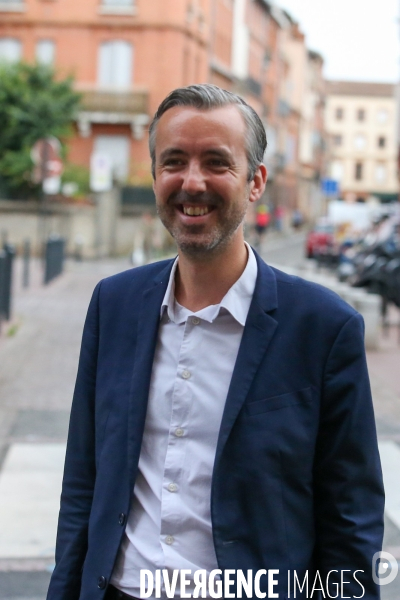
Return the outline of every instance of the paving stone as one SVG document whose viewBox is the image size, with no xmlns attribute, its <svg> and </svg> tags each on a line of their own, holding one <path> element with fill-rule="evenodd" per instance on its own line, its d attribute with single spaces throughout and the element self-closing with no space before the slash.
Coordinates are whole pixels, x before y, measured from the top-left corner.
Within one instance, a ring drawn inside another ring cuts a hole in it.
<svg viewBox="0 0 400 600">
<path fill-rule="evenodd" d="M 41 410 L 24 409 L 19 411 L 16 419 L 10 431 L 11 438 L 19 438 L 29 440 L 37 440 L 51 438 L 66 440 L 68 431 L 69 417 L 69 411 Z"/>
<path fill-rule="evenodd" d="M 18 572 L 0 573 L 0 596 L 1 600 L 44 600 L 46 595 L 50 579 L 50 573 L 46 572 L 32 572 Z"/>
</svg>

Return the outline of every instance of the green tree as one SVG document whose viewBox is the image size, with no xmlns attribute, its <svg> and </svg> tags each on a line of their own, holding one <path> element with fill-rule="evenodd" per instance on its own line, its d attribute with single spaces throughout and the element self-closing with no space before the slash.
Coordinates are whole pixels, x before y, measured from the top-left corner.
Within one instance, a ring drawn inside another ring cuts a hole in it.
<svg viewBox="0 0 400 600">
<path fill-rule="evenodd" d="M 13 197 L 25 197 L 36 194 L 39 187 L 32 182 L 33 163 L 30 154 L 33 144 L 39 139 L 53 135 L 62 141 L 72 133 L 71 125 L 79 106 L 80 95 L 72 89 L 73 80 L 69 77 L 62 80 L 56 79 L 54 71 L 47 66 L 18 63 L 0 65 L 0 184 Z"/>
</svg>

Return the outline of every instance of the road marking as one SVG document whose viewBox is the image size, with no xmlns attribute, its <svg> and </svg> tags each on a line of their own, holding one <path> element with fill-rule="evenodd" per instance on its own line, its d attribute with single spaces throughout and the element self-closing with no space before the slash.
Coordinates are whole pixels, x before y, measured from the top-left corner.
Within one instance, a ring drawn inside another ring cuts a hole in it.
<svg viewBox="0 0 400 600">
<path fill-rule="evenodd" d="M 54 557 L 55 541 L 65 451 L 65 444 L 52 443 L 42 444 L 28 444 L 16 443 L 11 445 L 4 462 L 0 477 L 0 558 L 33 558 Z"/>
<path fill-rule="evenodd" d="M 400 448 L 394 441 L 380 441 L 379 448 L 382 465 L 384 485 L 386 495 L 385 512 L 394 524 L 400 529 L 400 487 L 399 483 L 400 463 Z"/>
</svg>

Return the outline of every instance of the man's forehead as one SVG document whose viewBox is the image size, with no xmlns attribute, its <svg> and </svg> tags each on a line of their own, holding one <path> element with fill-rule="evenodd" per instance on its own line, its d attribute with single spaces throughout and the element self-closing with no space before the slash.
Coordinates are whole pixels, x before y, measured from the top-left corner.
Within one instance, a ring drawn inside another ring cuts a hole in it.
<svg viewBox="0 0 400 600">
<path fill-rule="evenodd" d="M 165 136 L 173 135 L 177 137 L 202 138 L 217 137 L 222 135 L 228 138 L 238 138 L 243 139 L 246 131 L 246 124 L 240 111 L 236 105 L 227 105 L 219 107 L 202 109 L 191 106 L 176 106 L 169 109 L 161 116 L 157 126 L 156 141 L 166 141 Z M 171 143 L 171 138 L 167 140 Z"/>
</svg>

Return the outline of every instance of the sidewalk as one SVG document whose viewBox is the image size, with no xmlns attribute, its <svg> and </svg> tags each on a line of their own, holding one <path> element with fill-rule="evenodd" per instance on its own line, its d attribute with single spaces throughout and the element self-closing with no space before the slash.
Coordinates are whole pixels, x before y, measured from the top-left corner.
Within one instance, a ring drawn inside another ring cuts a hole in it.
<svg viewBox="0 0 400 600">
<path fill-rule="evenodd" d="M 66 273 L 45 287 L 41 285 L 41 275 L 38 262 L 33 270 L 31 287 L 22 290 L 20 264 L 16 264 L 14 315 L 12 328 L 6 327 L 0 340 L 0 469 L 0 600 L 43 600 L 53 564 L 55 534 L 68 418 L 77 366 L 82 327 L 92 290 L 101 278 L 131 267 L 126 259 L 118 261 L 67 263 Z M 384 450 L 389 487 L 393 496 L 389 503 L 385 548 L 400 559 L 400 516 L 397 524 L 396 506 L 400 507 L 400 500 L 397 496 L 398 478 L 400 471 L 400 449 L 396 442 L 400 442 L 400 347 L 397 343 L 396 331 L 392 329 L 388 338 L 384 338 L 380 351 L 367 353 L 380 441 Z M 382 589 L 383 600 L 399 599 L 400 575 L 394 583 Z M 270 246 L 275 250 L 275 241 Z M 12 335 L 6 336 L 8 329 Z"/>
<path fill-rule="evenodd" d="M 1 600 L 43 600 L 54 560 L 54 544 L 69 413 L 77 367 L 81 335 L 88 304 L 94 287 L 101 278 L 130 267 L 125 260 L 96 263 L 67 263 L 65 274 L 44 287 L 39 262 L 33 263 L 31 285 L 28 289 L 22 289 L 21 265 L 17 262 L 14 274 L 14 302 L 12 323 L 4 327 L 0 342 L 0 596 Z"/>
</svg>

